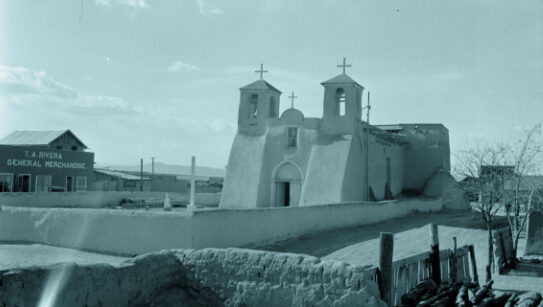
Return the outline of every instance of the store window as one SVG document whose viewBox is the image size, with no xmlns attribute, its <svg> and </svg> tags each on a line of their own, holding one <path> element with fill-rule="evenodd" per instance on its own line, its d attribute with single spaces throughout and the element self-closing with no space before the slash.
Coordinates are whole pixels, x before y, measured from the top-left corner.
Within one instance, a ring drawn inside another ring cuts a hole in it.
<svg viewBox="0 0 543 307">
<path fill-rule="evenodd" d="M 15 174 L 14 186 L 13 191 L 16 192 L 30 192 L 31 182 L 31 178 L 30 174 L 17 174 L 16 176 Z"/>
<path fill-rule="evenodd" d="M 36 187 L 35 191 L 38 192 L 46 192 L 50 191 L 52 176 L 50 175 L 36 175 Z"/>
<path fill-rule="evenodd" d="M 76 179 L 76 191 L 78 192 L 82 192 L 87 191 L 87 177 L 82 176 L 78 176 Z"/>
<path fill-rule="evenodd" d="M 0 192 L 12 192 L 13 190 L 13 175 L 10 173 L 0 173 Z"/>
</svg>

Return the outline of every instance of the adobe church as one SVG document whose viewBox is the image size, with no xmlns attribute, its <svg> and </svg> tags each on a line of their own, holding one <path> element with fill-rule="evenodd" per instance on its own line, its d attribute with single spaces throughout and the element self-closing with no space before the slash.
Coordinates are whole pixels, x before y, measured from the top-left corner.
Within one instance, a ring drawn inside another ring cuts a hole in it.
<svg viewBox="0 0 543 307">
<path fill-rule="evenodd" d="M 365 88 L 345 73 L 345 60 L 342 73 L 322 83 L 324 90 L 322 118 L 307 118 L 301 111 L 291 107 L 279 115 L 281 91 L 262 78 L 263 68 L 259 69 L 260 79 L 240 89 L 240 100 L 238 116 L 238 130 L 230 153 L 220 206 L 224 208 L 240 208 L 302 206 L 393 199 L 399 196 L 424 194 L 431 179 L 438 173 L 450 177 L 450 158 L 448 130 L 441 124 L 402 124 L 373 126 L 362 120 L 362 111 L 369 111 L 369 104 L 363 109 L 362 100 Z M 439 196 L 442 190 L 433 188 L 432 196 Z"/>
</svg>

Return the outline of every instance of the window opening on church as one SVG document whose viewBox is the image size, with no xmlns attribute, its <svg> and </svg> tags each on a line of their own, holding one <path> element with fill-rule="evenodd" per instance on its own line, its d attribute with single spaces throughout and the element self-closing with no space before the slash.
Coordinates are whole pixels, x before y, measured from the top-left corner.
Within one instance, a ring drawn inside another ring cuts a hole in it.
<svg viewBox="0 0 543 307">
<path fill-rule="evenodd" d="M 297 147 L 297 128 L 295 127 L 289 127 L 288 130 L 288 136 L 287 143 L 287 147 L 293 147 L 291 148 Z"/>
<path fill-rule="evenodd" d="M 345 114 L 345 108 L 346 96 L 345 92 L 342 88 L 338 88 L 336 91 L 335 98 L 335 102 L 334 115 L 339 116 L 344 116 Z"/>
<path fill-rule="evenodd" d="M 277 116 L 276 109 L 276 102 L 275 97 L 271 97 L 270 99 L 269 110 L 269 117 L 271 118 L 275 118 Z"/>
<path fill-rule="evenodd" d="M 258 106 L 258 95 L 256 94 L 252 94 L 250 98 L 249 105 L 249 118 L 257 118 Z"/>
</svg>

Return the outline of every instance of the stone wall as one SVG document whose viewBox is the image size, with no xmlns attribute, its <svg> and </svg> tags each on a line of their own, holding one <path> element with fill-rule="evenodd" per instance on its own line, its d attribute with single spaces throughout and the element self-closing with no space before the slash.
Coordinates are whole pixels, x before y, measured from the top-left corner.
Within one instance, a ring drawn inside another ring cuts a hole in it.
<svg viewBox="0 0 543 307">
<path fill-rule="evenodd" d="M 414 212 L 428 212 L 442 210 L 441 199 L 420 198 L 372 203 L 351 203 L 298 207 L 275 208 L 233 209 L 207 209 L 190 212 L 156 210 L 152 211 L 136 210 L 43 208 L 2 207 L 0 214 L 0 241 L 13 242 L 32 242 L 123 255 L 133 255 L 173 248 L 238 247 L 248 247 L 294 237 L 309 233 L 347 227 L 376 223 L 404 216 Z"/>
<path fill-rule="evenodd" d="M 172 250 L 143 255 L 127 261 L 117 267 L 106 265 L 91 265 L 83 266 L 71 264 L 40 268 L 32 268 L 10 271 L 0 271 L 0 302 L 5 306 L 35 306 L 41 303 L 62 306 L 196 306 L 204 305 L 225 306 L 383 306 L 376 283 L 370 280 L 373 270 L 349 265 L 341 262 L 323 261 L 312 256 L 234 249 L 206 249 L 202 250 Z"/>
</svg>

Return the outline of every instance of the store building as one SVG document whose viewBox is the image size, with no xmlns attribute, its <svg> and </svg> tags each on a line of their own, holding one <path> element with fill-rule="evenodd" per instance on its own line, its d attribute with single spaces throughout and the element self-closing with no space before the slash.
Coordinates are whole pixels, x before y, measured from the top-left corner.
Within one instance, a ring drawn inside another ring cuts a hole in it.
<svg viewBox="0 0 543 307">
<path fill-rule="evenodd" d="M 151 179 L 147 176 L 140 176 L 129 174 L 123 172 L 110 170 L 106 169 L 94 169 L 95 178 L 94 185 L 94 190 L 99 191 L 132 191 L 130 192 L 147 191 L 145 192 L 151 191 Z"/>
<path fill-rule="evenodd" d="M 0 192 L 68 192 L 92 190 L 94 183 L 94 153 L 86 152 L 87 146 L 69 130 L 62 130 L 58 131 L 15 131 L 4 138 L 0 142 Z"/>
</svg>

